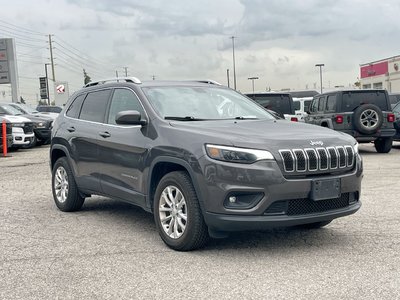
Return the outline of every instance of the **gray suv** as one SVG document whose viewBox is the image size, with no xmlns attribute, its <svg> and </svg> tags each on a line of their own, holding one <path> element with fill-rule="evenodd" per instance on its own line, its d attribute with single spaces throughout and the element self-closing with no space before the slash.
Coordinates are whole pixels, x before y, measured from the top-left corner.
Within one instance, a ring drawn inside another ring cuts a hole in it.
<svg viewBox="0 0 400 300">
<path fill-rule="evenodd" d="M 114 198 L 134 204 L 153 214 L 156 226 L 163 241 L 173 249 L 185 251 L 202 247 L 210 237 L 225 237 L 229 231 L 256 230 L 279 226 L 297 225 L 308 228 L 318 228 L 326 225 L 336 218 L 355 213 L 361 207 L 360 198 L 362 171 L 362 162 L 356 140 L 350 136 L 324 128 L 276 119 L 256 103 L 235 91 L 211 81 L 194 81 L 166 82 L 158 81 L 142 82 L 136 78 L 119 78 L 90 83 L 72 96 L 54 123 L 50 152 L 52 175 L 52 189 L 55 203 L 61 211 L 75 211 L 80 209 L 86 197 L 96 194 Z M 220 108 L 229 101 L 229 111 Z"/>
<path fill-rule="evenodd" d="M 394 128 L 395 116 L 392 111 L 388 94 L 386 90 L 340 90 L 314 96 L 313 102 L 311 104 L 309 114 L 305 119 L 306 122 L 346 133 L 353 136 L 360 143 L 374 142 L 376 151 L 380 153 L 388 153 L 392 147 L 392 139 L 396 132 Z"/>
</svg>

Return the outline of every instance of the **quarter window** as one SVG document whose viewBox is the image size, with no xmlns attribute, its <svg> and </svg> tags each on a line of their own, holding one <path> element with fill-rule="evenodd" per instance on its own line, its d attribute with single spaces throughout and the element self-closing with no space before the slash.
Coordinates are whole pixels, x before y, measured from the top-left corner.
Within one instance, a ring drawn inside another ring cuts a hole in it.
<svg viewBox="0 0 400 300">
<path fill-rule="evenodd" d="M 326 107 L 326 111 L 331 112 L 335 112 L 336 110 L 336 95 L 329 95 L 327 98 Z"/>
<path fill-rule="evenodd" d="M 89 93 L 83 103 L 79 119 L 102 123 L 103 122 L 110 93 L 111 90 L 102 90 L 90 93 Z"/>
<path fill-rule="evenodd" d="M 109 112 L 108 121 L 109 124 L 116 124 L 115 118 L 118 112 L 130 110 L 134 110 L 140 112 L 143 117 L 144 113 L 144 110 L 135 94 L 131 91 L 127 89 L 115 89 L 112 99 Z"/>
<path fill-rule="evenodd" d="M 67 116 L 73 118 L 78 118 L 82 103 L 85 97 L 85 95 L 80 95 L 74 99 L 72 103 L 69 107 L 66 113 Z"/>
</svg>

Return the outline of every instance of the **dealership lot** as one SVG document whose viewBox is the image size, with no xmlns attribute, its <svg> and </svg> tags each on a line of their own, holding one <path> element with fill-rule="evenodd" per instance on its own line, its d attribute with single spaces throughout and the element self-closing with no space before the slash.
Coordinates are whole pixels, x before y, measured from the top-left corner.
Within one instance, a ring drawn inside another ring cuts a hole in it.
<svg viewBox="0 0 400 300">
<path fill-rule="evenodd" d="M 0 159 L 0 299 L 59 298 L 151 298 L 172 297 L 201 299 L 206 298 L 253 298 L 285 299 L 289 298 L 306 299 L 324 297 L 329 299 L 334 298 L 395 299 L 400 293 L 400 186 L 397 181 L 400 176 L 400 143 L 394 143 L 394 147 L 389 154 L 377 154 L 372 144 L 360 146 L 360 152 L 364 160 L 364 174 L 361 210 L 354 215 L 336 220 L 325 228 L 313 231 L 280 228 L 263 232 L 236 233 L 225 239 L 211 241 L 205 249 L 185 253 L 173 251 L 166 247 L 159 237 L 151 215 L 138 208 L 103 197 L 94 197 L 87 199 L 82 210 L 75 213 L 61 213 L 52 200 L 47 146 L 10 153 L 12 157 Z"/>
</svg>

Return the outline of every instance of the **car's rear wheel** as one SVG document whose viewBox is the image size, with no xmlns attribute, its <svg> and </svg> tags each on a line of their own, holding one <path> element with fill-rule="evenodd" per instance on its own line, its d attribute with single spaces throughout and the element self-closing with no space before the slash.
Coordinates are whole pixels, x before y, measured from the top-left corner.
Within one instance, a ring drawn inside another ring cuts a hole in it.
<svg viewBox="0 0 400 300">
<path fill-rule="evenodd" d="M 376 151 L 379 153 L 387 153 L 391 151 L 393 141 L 392 138 L 378 138 L 374 143 Z"/>
<path fill-rule="evenodd" d="M 75 211 L 79 210 L 82 206 L 84 202 L 84 198 L 80 194 L 77 186 L 71 169 L 69 165 L 66 157 L 60 157 L 56 162 L 53 168 L 52 173 L 52 187 L 53 197 L 56 205 L 61 211 L 68 212 Z"/>
<path fill-rule="evenodd" d="M 208 230 L 203 218 L 201 210 L 195 190 L 188 174 L 183 171 L 177 171 L 166 174 L 160 181 L 155 192 L 154 203 L 154 217 L 157 228 L 162 239 L 170 248 L 181 251 L 187 251 L 197 249 L 203 247 L 206 243 L 209 237 Z"/>
</svg>

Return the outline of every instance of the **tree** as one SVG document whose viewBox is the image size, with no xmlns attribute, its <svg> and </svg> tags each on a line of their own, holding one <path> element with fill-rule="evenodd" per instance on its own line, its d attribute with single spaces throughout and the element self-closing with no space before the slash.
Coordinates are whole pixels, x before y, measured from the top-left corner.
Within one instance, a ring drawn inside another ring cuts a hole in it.
<svg viewBox="0 0 400 300">
<path fill-rule="evenodd" d="M 83 69 L 84 81 L 84 85 L 89 84 L 87 83 L 91 82 L 91 77 L 86 73 L 85 69 Z"/>
</svg>

